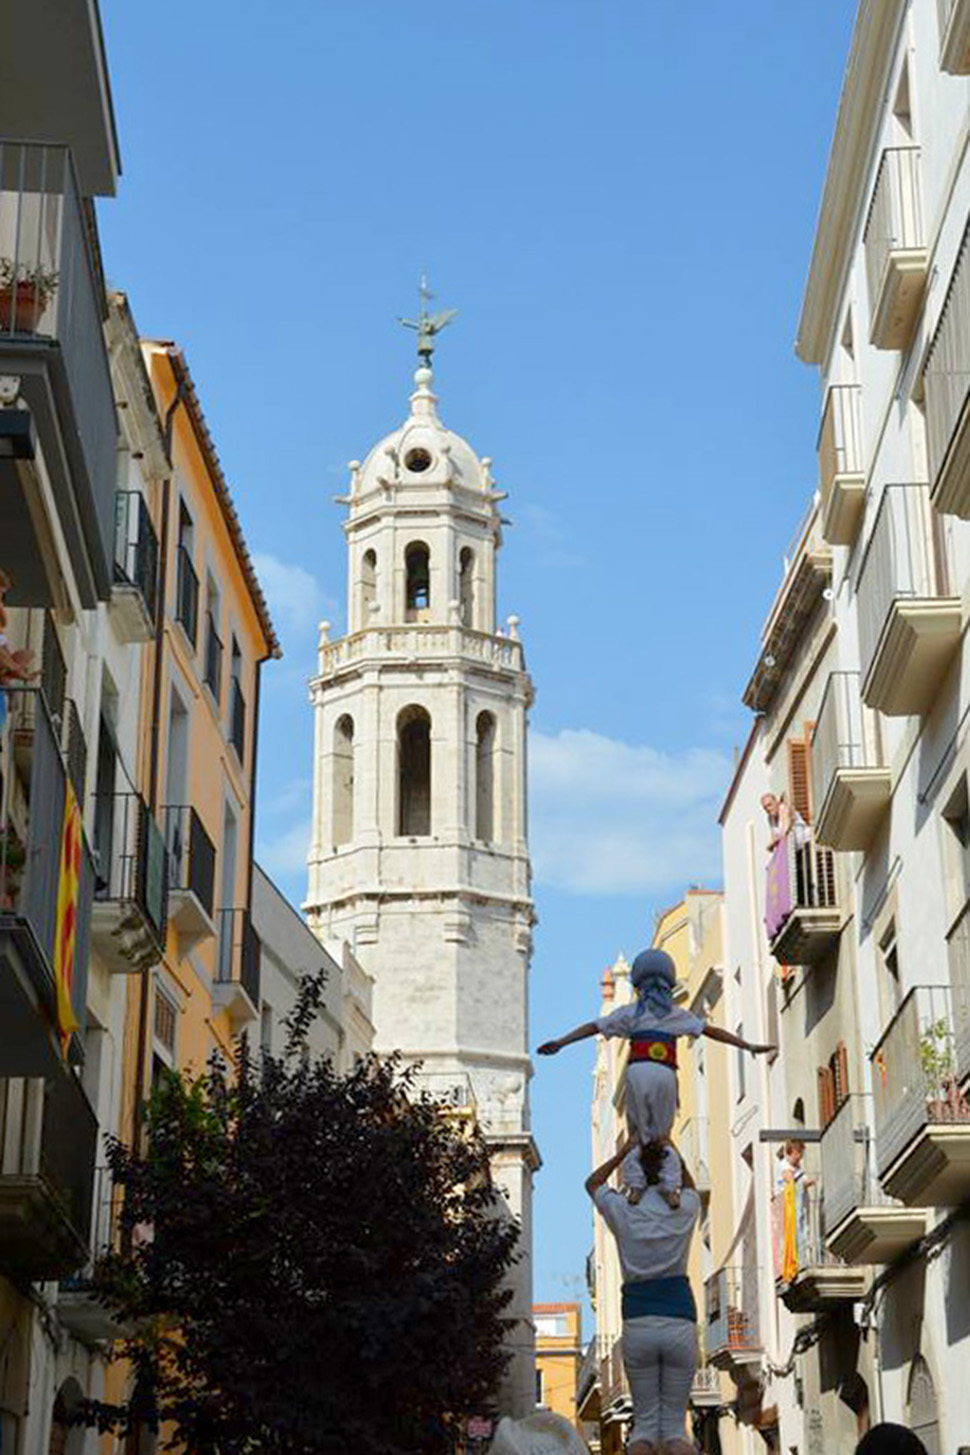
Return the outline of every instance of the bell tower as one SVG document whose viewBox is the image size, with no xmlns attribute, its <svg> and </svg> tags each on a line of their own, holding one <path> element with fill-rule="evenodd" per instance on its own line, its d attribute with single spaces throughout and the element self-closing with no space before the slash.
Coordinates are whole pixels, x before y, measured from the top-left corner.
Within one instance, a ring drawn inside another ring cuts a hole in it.
<svg viewBox="0 0 970 1455">
<path fill-rule="evenodd" d="M 534 1409 L 534 1355 L 531 1317 L 532 1177 L 540 1162 L 530 1129 L 527 995 L 534 918 L 526 818 L 526 732 L 533 692 L 514 616 L 501 631 L 496 624 L 496 564 L 503 533 L 491 465 L 441 422 L 430 365 L 435 336 L 452 314 L 428 315 L 423 287 L 416 370 L 407 419 L 351 468 L 345 527 L 348 550 L 348 634 L 334 641 L 322 625 L 317 673 L 309 685 L 315 718 L 314 807 L 306 908 L 310 925 L 322 939 L 347 939 L 374 979 L 375 1050 L 422 1062 L 422 1081 L 443 1100 L 474 1109 L 490 1148 L 495 1179 L 522 1230 L 522 1257 L 514 1272 L 514 1355 L 502 1399 L 503 1413 L 525 1415 Z"/>
</svg>

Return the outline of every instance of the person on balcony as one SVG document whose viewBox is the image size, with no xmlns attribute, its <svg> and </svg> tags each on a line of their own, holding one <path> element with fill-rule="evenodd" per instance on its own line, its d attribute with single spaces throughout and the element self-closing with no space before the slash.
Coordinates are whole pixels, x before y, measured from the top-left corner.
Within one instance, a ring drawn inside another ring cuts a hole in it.
<svg viewBox="0 0 970 1455">
<path fill-rule="evenodd" d="M 660 1167 L 668 1146 L 664 1141 L 641 1147 L 634 1132 L 615 1154 L 588 1177 L 585 1187 L 616 1240 L 622 1270 L 623 1360 L 632 1397 L 634 1418 L 626 1455 L 673 1455 L 680 1449 L 692 1449 L 685 1439 L 686 1413 L 698 1360 L 697 1314 L 694 1298 L 686 1272 L 691 1240 L 700 1215 L 700 1203 L 689 1168 L 683 1167 L 684 1186 L 679 1207 L 672 1208 L 659 1191 Z M 620 1191 L 607 1185 L 609 1177 L 632 1152 L 640 1158 L 646 1188 L 640 1200 L 634 1204 Z"/>
<path fill-rule="evenodd" d="M 609 1037 L 625 1037 L 631 1042 L 626 1075 L 627 1115 L 643 1146 L 656 1141 L 668 1144 L 678 1105 L 676 1039 L 702 1035 L 757 1055 L 774 1050 L 772 1045 L 754 1045 L 721 1028 L 708 1025 L 702 1018 L 673 1004 L 673 996 L 677 970 L 669 953 L 652 947 L 637 955 L 631 969 L 631 982 L 637 993 L 637 1000 L 538 1047 L 539 1055 L 554 1055 L 565 1046 L 599 1033 Z M 680 1184 L 680 1159 L 675 1155 L 664 1161 L 661 1184 L 672 1206 L 677 1206 Z M 643 1191 L 645 1183 L 639 1155 L 634 1150 L 622 1169 L 625 1184 L 634 1191 Z"/>
<path fill-rule="evenodd" d="M 12 587 L 12 580 L 4 570 L 0 567 L 0 751 L 2 751 L 7 714 L 7 702 L 4 687 L 11 682 L 28 682 L 36 679 L 40 673 L 32 670 L 33 652 L 28 649 L 11 650 L 7 641 L 6 630 L 8 622 L 5 595 Z"/>
</svg>

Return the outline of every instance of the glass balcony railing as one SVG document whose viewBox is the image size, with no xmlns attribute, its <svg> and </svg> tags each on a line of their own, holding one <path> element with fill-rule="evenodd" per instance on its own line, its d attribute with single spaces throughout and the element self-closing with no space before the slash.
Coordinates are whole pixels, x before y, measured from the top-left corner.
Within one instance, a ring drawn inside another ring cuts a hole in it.
<svg viewBox="0 0 970 1455">
<path fill-rule="evenodd" d="M 970 1100 L 961 1084 L 960 1051 L 970 1037 L 970 1001 L 960 980 L 955 986 L 917 986 L 907 995 L 871 1055 L 878 1171 L 882 1177 L 905 1148 L 929 1125 L 970 1124 Z"/>
</svg>

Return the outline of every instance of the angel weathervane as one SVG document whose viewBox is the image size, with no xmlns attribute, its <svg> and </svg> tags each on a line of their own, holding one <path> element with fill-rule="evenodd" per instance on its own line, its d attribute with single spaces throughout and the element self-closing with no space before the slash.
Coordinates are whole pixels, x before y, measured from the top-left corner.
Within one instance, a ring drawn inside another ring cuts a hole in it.
<svg viewBox="0 0 970 1455">
<path fill-rule="evenodd" d="M 430 367 L 435 345 L 434 341 L 437 334 L 457 316 L 458 310 L 448 309 L 433 314 L 429 313 L 427 305 L 435 297 L 428 288 L 426 276 L 422 276 L 419 288 L 420 307 L 418 320 L 411 320 L 402 318 L 398 320 L 402 325 L 416 331 L 418 335 L 417 352 L 424 365 Z"/>
</svg>

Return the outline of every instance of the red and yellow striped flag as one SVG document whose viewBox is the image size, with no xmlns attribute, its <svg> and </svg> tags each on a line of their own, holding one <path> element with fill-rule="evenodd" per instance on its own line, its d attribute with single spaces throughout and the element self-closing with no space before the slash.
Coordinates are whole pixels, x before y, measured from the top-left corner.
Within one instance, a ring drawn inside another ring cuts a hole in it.
<svg viewBox="0 0 970 1455">
<path fill-rule="evenodd" d="M 72 785 L 67 781 L 65 810 L 59 861 L 58 892 L 54 947 L 54 963 L 58 1028 L 62 1050 L 65 1057 L 71 1034 L 80 1029 L 72 1007 L 72 990 L 76 937 L 76 920 L 79 896 L 81 859 L 81 816 Z"/>
</svg>

